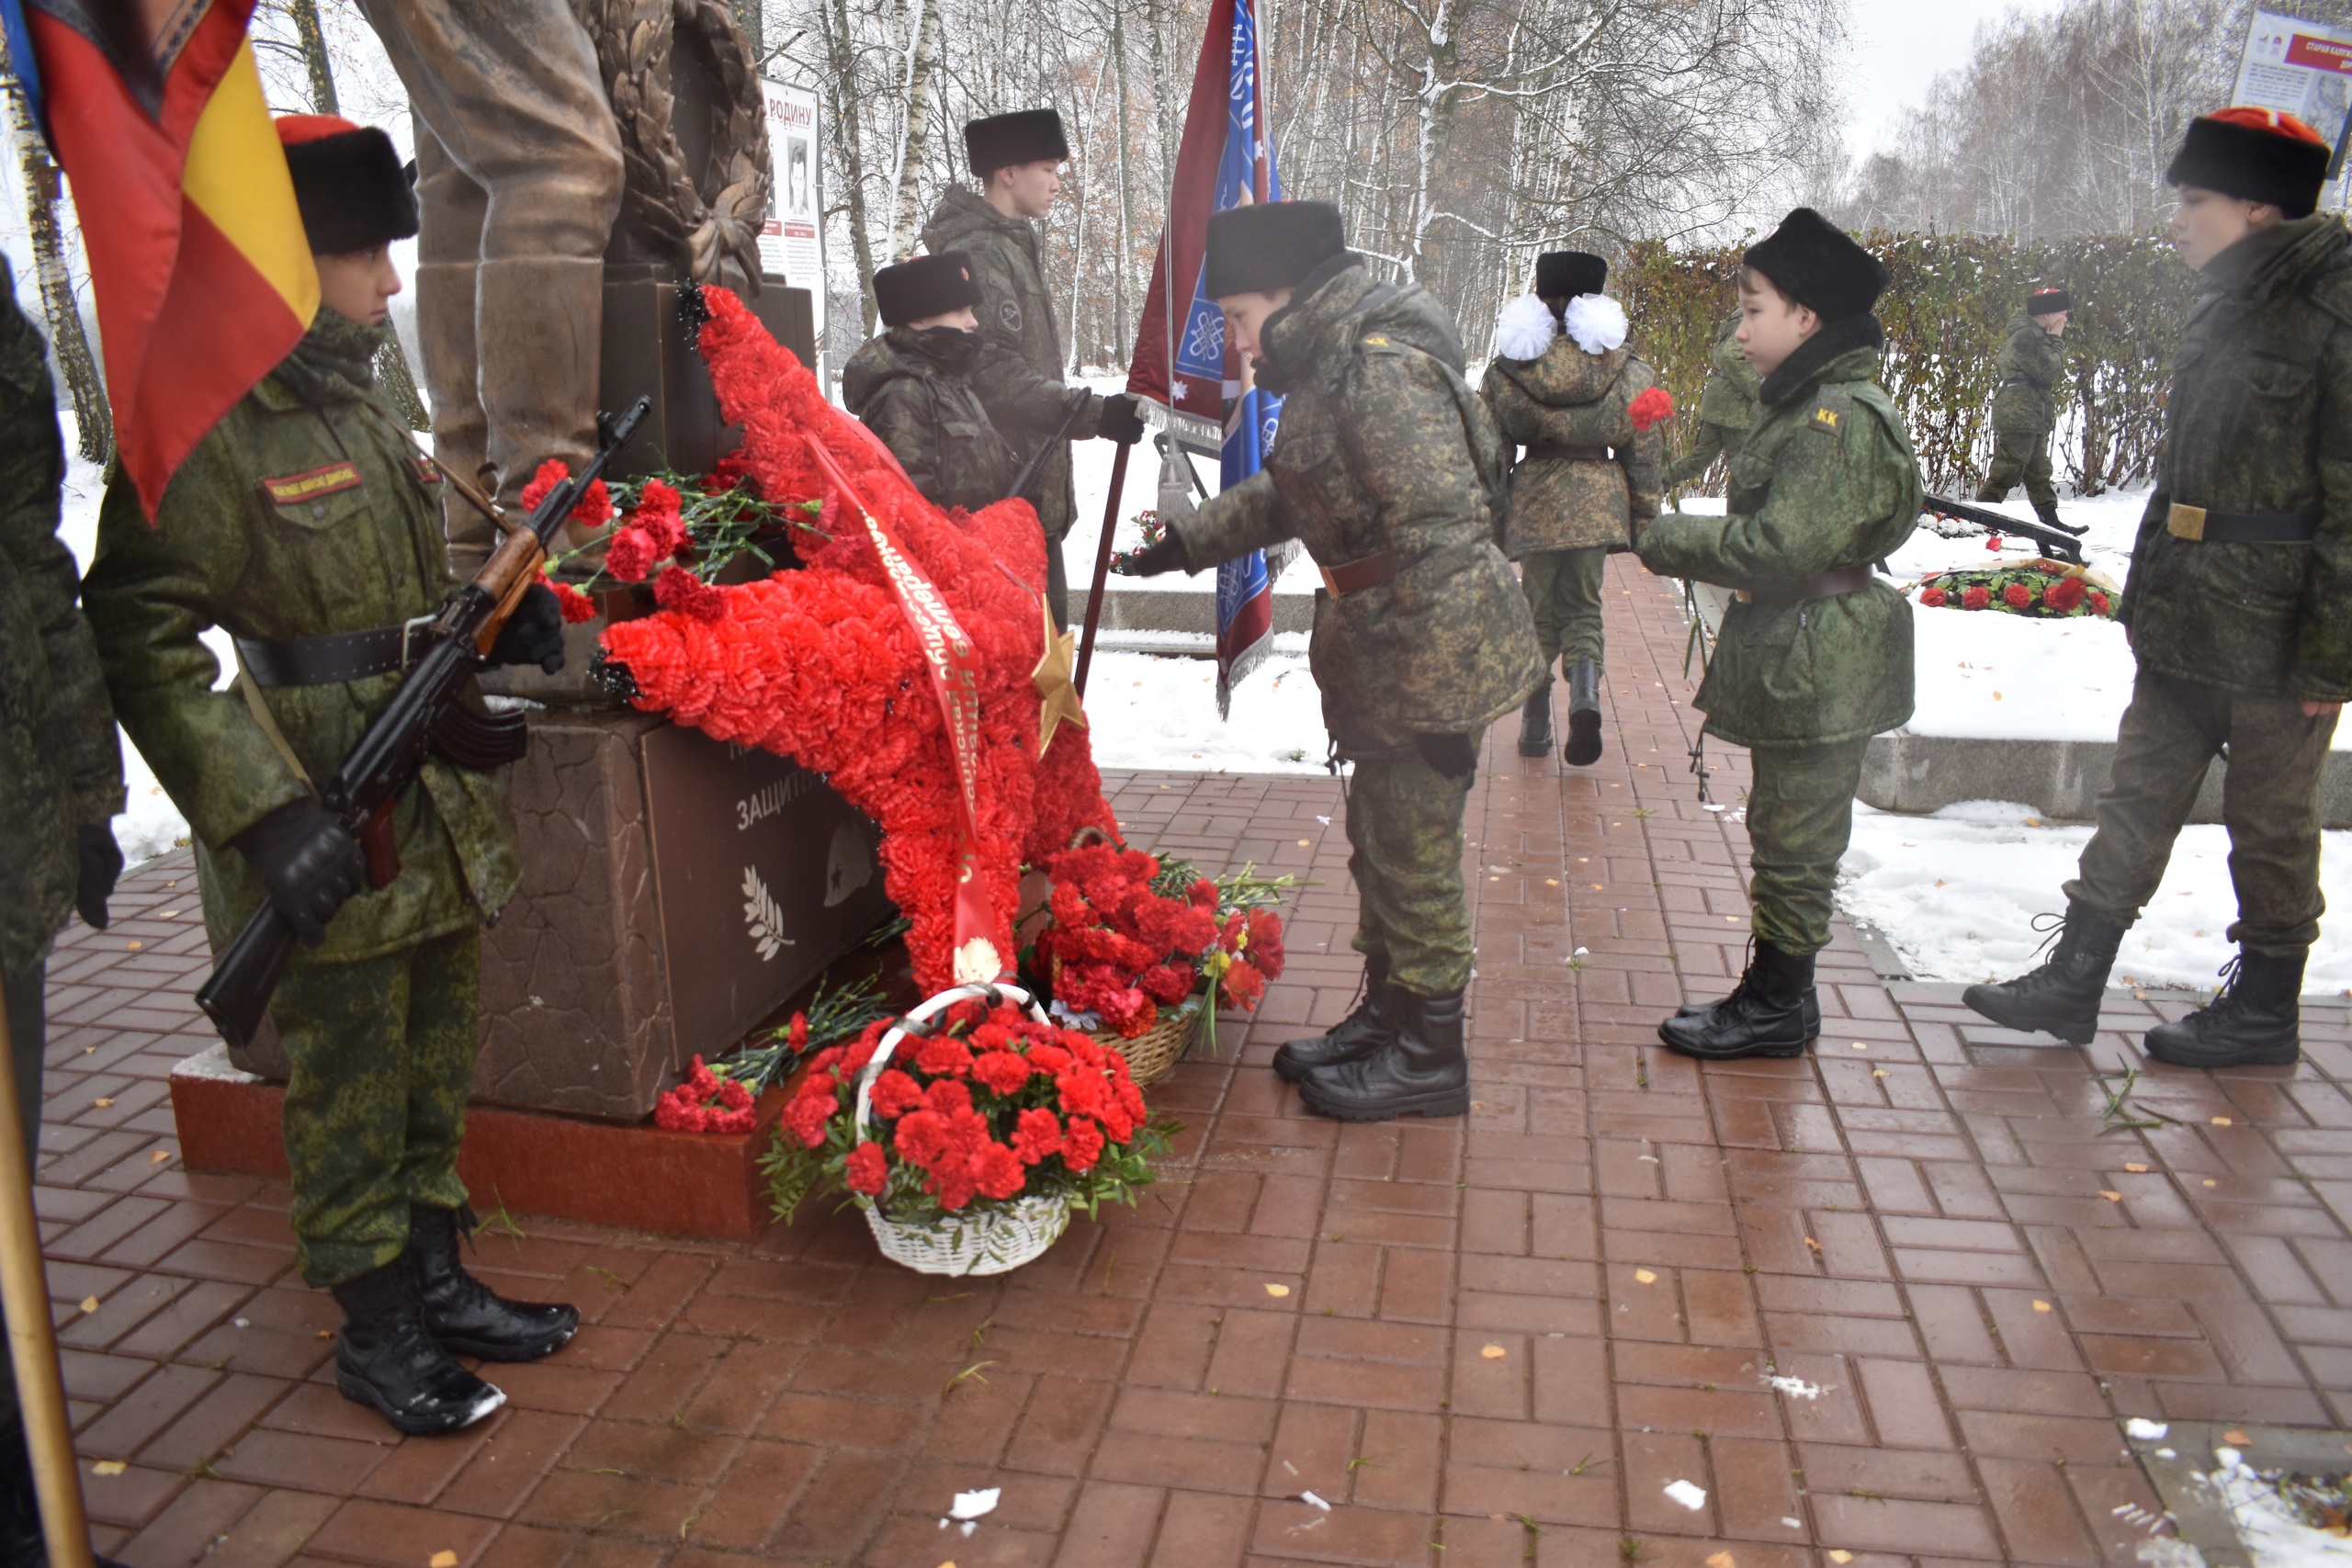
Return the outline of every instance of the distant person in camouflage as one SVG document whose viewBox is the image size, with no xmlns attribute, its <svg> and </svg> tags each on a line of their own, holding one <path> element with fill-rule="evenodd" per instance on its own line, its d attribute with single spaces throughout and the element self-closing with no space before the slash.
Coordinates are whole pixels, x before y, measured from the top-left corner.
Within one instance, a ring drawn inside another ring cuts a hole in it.
<svg viewBox="0 0 2352 1568">
<path fill-rule="evenodd" d="M 1869 739 L 1909 719 L 1914 694 L 1911 609 L 1901 592 L 1874 578 L 1870 565 L 1898 549 L 1917 524 L 1923 493 L 1915 457 L 1895 407 L 1875 380 L 1884 337 L 1872 310 L 1888 279 L 1883 265 L 1811 209 L 1798 209 L 1743 258 L 1739 340 L 1759 374 L 1759 417 L 1731 462 L 1724 517 L 1668 513 L 1643 534 L 1638 553 L 1654 572 L 1736 589 L 1694 705 L 1706 716 L 1704 731 L 1750 750 L 1754 775 L 1747 803 L 1754 952 L 1734 992 L 1717 1003 L 1688 1006 L 1658 1028 L 1669 1049 L 1701 1058 L 1799 1055 L 1819 1032 L 1815 956 L 1829 941 L 1836 869 L 1850 838 L 1852 806 Z"/>
<path fill-rule="evenodd" d="M 1717 326 L 1710 355 L 1710 375 L 1698 403 L 1699 430 L 1691 449 L 1667 468 L 1664 489 L 1673 492 L 1698 481 L 1707 474 L 1718 458 L 1734 456 L 1757 419 L 1757 393 L 1759 378 L 1736 336 L 1742 318 L 1736 312 Z"/>
<path fill-rule="evenodd" d="M 1067 580 L 1060 545 L 1077 516 L 1069 440 L 1099 436 L 1127 446 L 1140 440 L 1145 430 L 1132 399 L 1123 393 L 1107 400 L 1063 382 L 1064 360 L 1044 270 L 1036 224 L 1049 216 L 1060 188 L 1059 166 L 1070 154 L 1057 110 L 1045 107 L 976 119 L 964 127 L 967 164 L 980 189 L 949 186 L 920 237 L 927 251 L 964 254 L 982 294 L 976 313 L 982 343 L 969 379 L 1020 468 L 1048 440 L 1055 446 L 1031 491 L 1046 540 L 1049 604 L 1058 625 L 1067 615 Z"/>
<path fill-rule="evenodd" d="M 397 872 L 371 890 L 368 854 L 314 795 L 398 686 L 406 622 L 431 612 L 453 585 L 440 516 L 441 478 L 376 391 L 371 370 L 401 280 L 388 246 L 417 231 L 413 199 L 389 137 L 331 117 L 293 117 L 277 122 L 320 278 L 322 304 L 305 338 L 199 444 L 172 479 L 151 527 L 128 481 L 109 485 L 85 601 L 120 720 L 194 832 L 207 932 L 217 953 L 266 900 L 285 916 L 303 941 L 270 1010 L 292 1068 L 283 1111 L 298 1267 L 343 1306 L 336 1386 L 412 1436 L 453 1430 L 485 1416 L 503 1396 L 452 1358 L 526 1360 L 553 1352 L 577 1327 L 573 1308 L 505 1302 L 466 1273 L 458 1260 L 469 1192 L 455 1169 L 478 1042 L 479 929 L 514 893 L 520 869 L 501 779 L 434 755 L 390 814 L 384 847 L 397 852 Z M 560 619 L 548 589 L 533 584 L 491 652 L 492 662 L 560 662 Z M 215 624 L 233 636 L 240 672 L 232 690 L 214 691 L 218 667 L 198 634 Z"/>
<path fill-rule="evenodd" d="M 1363 1004 L 1329 1033 L 1283 1046 L 1273 1064 L 1314 1111 L 1349 1121 L 1463 1113 L 1469 1104 L 1463 1008 L 1474 954 L 1462 875 L 1464 811 L 1484 730 L 1535 686 L 1539 671 L 1527 605 L 1493 539 L 1506 466 L 1500 436 L 1464 378 L 1464 355 L 1450 317 L 1422 288 L 1375 282 L 1363 258 L 1347 251 L 1339 210 L 1322 202 L 1238 206 L 1210 219 L 1204 277 L 1237 351 L 1256 362 L 1256 385 L 1286 399 L 1276 440 L 1261 471 L 1209 500 L 1135 559 L 1138 575 L 1200 570 L 1286 539 L 1298 538 L 1323 572 L 1309 658 L 1338 754 L 1355 763 L 1346 809 L 1367 987 Z"/>
<path fill-rule="evenodd" d="M 1602 755 L 1602 721 L 1598 689 L 1605 660 L 1601 594 L 1607 556 L 1627 548 L 1659 511 L 1663 434 L 1654 424 L 1637 425 L 1628 410 L 1657 383 L 1653 368 L 1625 347 L 1628 324 L 1623 307 L 1603 293 L 1608 268 L 1602 256 L 1580 252 L 1552 252 L 1536 257 L 1534 293 L 1507 302 L 1498 322 L 1495 355 L 1479 390 L 1506 444 L 1525 449 L 1510 476 L 1503 548 L 1519 565 L 1544 666 L 1544 681 L 1523 704 L 1518 750 L 1523 757 L 1545 756 L 1552 745 L 1552 670 L 1563 664 L 1570 680 L 1569 730 L 1563 755 L 1570 765 L 1589 766 Z"/>
<path fill-rule="evenodd" d="M 2241 107 L 2193 120 L 2165 177 L 2179 189 L 2171 239 L 2201 284 L 2175 366 L 2165 440 L 2120 608 L 2139 667 L 2093 838 L 2083 851 L 2056 947 L 2047 963 L 2008 984 L 1971 986 L 1962 999 L 1996 1022 L 2088 1044 L 2122 936 L 2154 894 L 2211 759 L 2227 754 L 2223 810 L 2239 916 L 2226 935 L 2239 949 L 2212 1003 L 2146 1034 L 2149 1055 L 2188 1067 L 2292 1064 L 2300 1057 L 2300 989 L 2322 911 L 2319 789 L 2342 705 L 2352 688 L 2352 247 L 2340 218 L 2316 211 L 2331 148 L 2299 118 Z"/>
<path fill-rule="evenodd" d="M 2048 288 L 2031 293 L 2021 313 L 2012 321 L 1996 365 L 1997 384 L 1991 407 L 1996 455 L 1976 498 L 1980 502 L 1999 502 L 2022 480 L 2030 502 L 2043 524 L 2060 526 L 2050 446 L 2056 423 L 2056 388 L 2064 374 L 2063 335 L 2069 318 L 2071 297 L 2064 288 Z"/>
<path fill-rule="evenodd" d="M 1009 494 L 1018 465 L 967 378 L 980 346 L 973 309 L 981 299 L 967 257 L 948 251 L 877 270 L 873 282 L 884 332 L 859 347 L 844 367 L 842 382 L 844 403 L 892 450 L 918 491 L 936 505 L 976 511 Z"/>
<path fill-rule="evenodd" d="M 120 751 L 90 628 L 76 604 L 79 583 L 74 557 L 57 536 L 64 462 L 44 343 L 17 304 L 7 265 L 0 260 L 0 818 L 8 827 L 0 837 L 0 990 L 4 992 L 14 1087 L 28 1156 L 37 1150 L 45 1043 L 45 963 L 54 937 L 73 911 L 99 930 L 107 924 L 107 900 L 123 863 L 110 828 L 125 799 Z M 0 1564 L 41 1563 L 47 1559 L 9 1360 L 0 1356 Z"/>
</svg>

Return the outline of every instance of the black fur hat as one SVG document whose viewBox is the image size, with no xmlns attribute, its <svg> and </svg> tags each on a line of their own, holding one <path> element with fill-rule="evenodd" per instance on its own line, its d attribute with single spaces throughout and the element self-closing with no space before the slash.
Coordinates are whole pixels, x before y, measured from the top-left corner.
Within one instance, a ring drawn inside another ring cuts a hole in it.
<svg viewBox="0 0 2352 1568">
<path fill-rule="evenodd" d="M 1747 249 L 1744 265 L 1765 276 L 1785 298 L 1812 310 L 1826 321 L 1870 313 L 1890 280 L 1886 269 L 1854 240 L 1811 208 L 1799 208 L 1789 213 L 1772 234 Z"/>
<path fill-rule="evenodd" d="M 2071 311 L 2072 304 L 2070 293 L 2064 288 L 2051 287 L 2037 290 L 2029 297 L 2026 306 L 2027 315 L 2036 316 Z"/>
<path fill-rule="evenodd" d="M 873 281 L 877 311 L 886 327 L 896 327 L 980 303 L 981 296 L 966 254 L 958 250 L 915 257 L 876 271 Z"/>
<path fill-rule="evenodd" d="M 984 180 L 997 168 L 1047 160 L 1065 160 L 1071 155 L 1057 110 L 1048 107 L 998 115 L 967 122 L 963 130 L 970 172 Z"/>
<path fill-rule="evenodd" d="M 277 117 L 274 125 L 283 146 L 310 246 L 314 254 L 332 254 L 369 250 L 391 241 L 414 237 L 419 231 L 418 211 L 410 177 L 389 136 L 380 129 L 359 126 L 340 117 L 310 115 Z"/>
<path fill-rule="evenodd" d="M 1605 287 L 1609 267 L 1605 259 L 1596 254 L 1577 251 L 1541 253 L 1536 259 L 1533 293 L 1544 299 L 1571 299 L 1581 295 L 1600 293 Z"/>
<path fill-rule="evenodd" d="M 1207 225 L 1204 290 L 1211 300 L 1246 292 L 1272 293 L 1294 286 L 1321 265 L 1347 253 L 1343 222 L 1337 207 L 1321 201 L 1284 201 L 1238 206 L 1212 215 Z"/>
<path fill-rule="evenodd" d="M 2331 157 L 2331 150 L 2313 130 L 2294 116 L 2272 110 L 2233 107 L 2191 120 L 2180 149 L 2165 174 L 2168 185 L 2198 186 L 2243 199 L 2277 205 L 2289 219 L 2305 218 L 2314 212 Z"/>
</svg>

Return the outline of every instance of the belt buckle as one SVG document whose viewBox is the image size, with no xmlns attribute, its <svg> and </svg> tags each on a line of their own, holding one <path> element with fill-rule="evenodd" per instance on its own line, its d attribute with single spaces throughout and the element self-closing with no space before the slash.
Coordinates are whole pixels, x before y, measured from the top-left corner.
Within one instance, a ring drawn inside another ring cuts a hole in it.
<svg viewBox="0 0 2352 1568">
<path fill-rule="evenodd" d="M 413 664 L 412 643 L 420 628 L 429 628 L 437 619 L 437 612 L 412 617 L 401 623 L 399 670 L 404 673 Z"/>
<path fill-rule="evenodd" d="M 2167 532 L 2176 537 L 2195 542 L 2203 542 L 2207 514 L 2207 509 L 2176 502 L 2171 504 L 2167 520 Z"/>
</svg>

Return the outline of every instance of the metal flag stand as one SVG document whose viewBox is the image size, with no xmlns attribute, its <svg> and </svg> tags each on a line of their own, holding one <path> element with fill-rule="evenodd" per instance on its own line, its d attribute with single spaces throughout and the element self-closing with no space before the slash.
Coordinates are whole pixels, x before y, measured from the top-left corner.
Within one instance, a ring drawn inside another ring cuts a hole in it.
<svg viewBox="0 0 2352 1568">
<path fill-rule="evenodd" d="M 30 1151 L 26 1147 L 17 1102 L 12 1043 L 6 1022 L 5 996 L 0 994 L 0 1311 L 5 1313 L 17 1397 L 51 1568 L 93 1568 L 94 1562 L 51 1317 L 40 1236 L 32 1199 Z"/>
</svg>

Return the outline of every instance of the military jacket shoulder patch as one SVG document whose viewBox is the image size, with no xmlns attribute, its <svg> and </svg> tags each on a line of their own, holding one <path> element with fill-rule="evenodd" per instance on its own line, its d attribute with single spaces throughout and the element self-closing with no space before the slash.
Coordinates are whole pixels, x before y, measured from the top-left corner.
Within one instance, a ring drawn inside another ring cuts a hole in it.
<svg viewBox="0 0 2352 1568">
<path fill-rule="evenodd" d="M 287 476 L 263 479 L 262 485 L 270 501 L 277 504 L 285 505 L 311 501 L 344 491 L 360 487 L 364 481 L 354 462 L 345 460 L 311 470 Z"/>
<path fill-rule="evenodd" d="M 1001 300 L 998 312 L 1001 323 L 1007 333 L 1019 333 L 1023 328 L 1023 314 L 1019 302 L 1010 296 Z"/>
<path fill-rule="evenodd" d="M 1841 433 L 1844 425 L 1852 416 L 1854 405 L 1850 398 L 1834 390 L 1825 390 L 1817 395 L 1808 420 L 1809 427 L 1834 434 Z"/>
<path fill-rule="evenodd" d="M 409 462 L 413 476 L 420 483 L 428 489 L 441 482 L 442 474 L 435 462 L 431 457 L 419 453 L 412 456 Z"/>
</svg>

